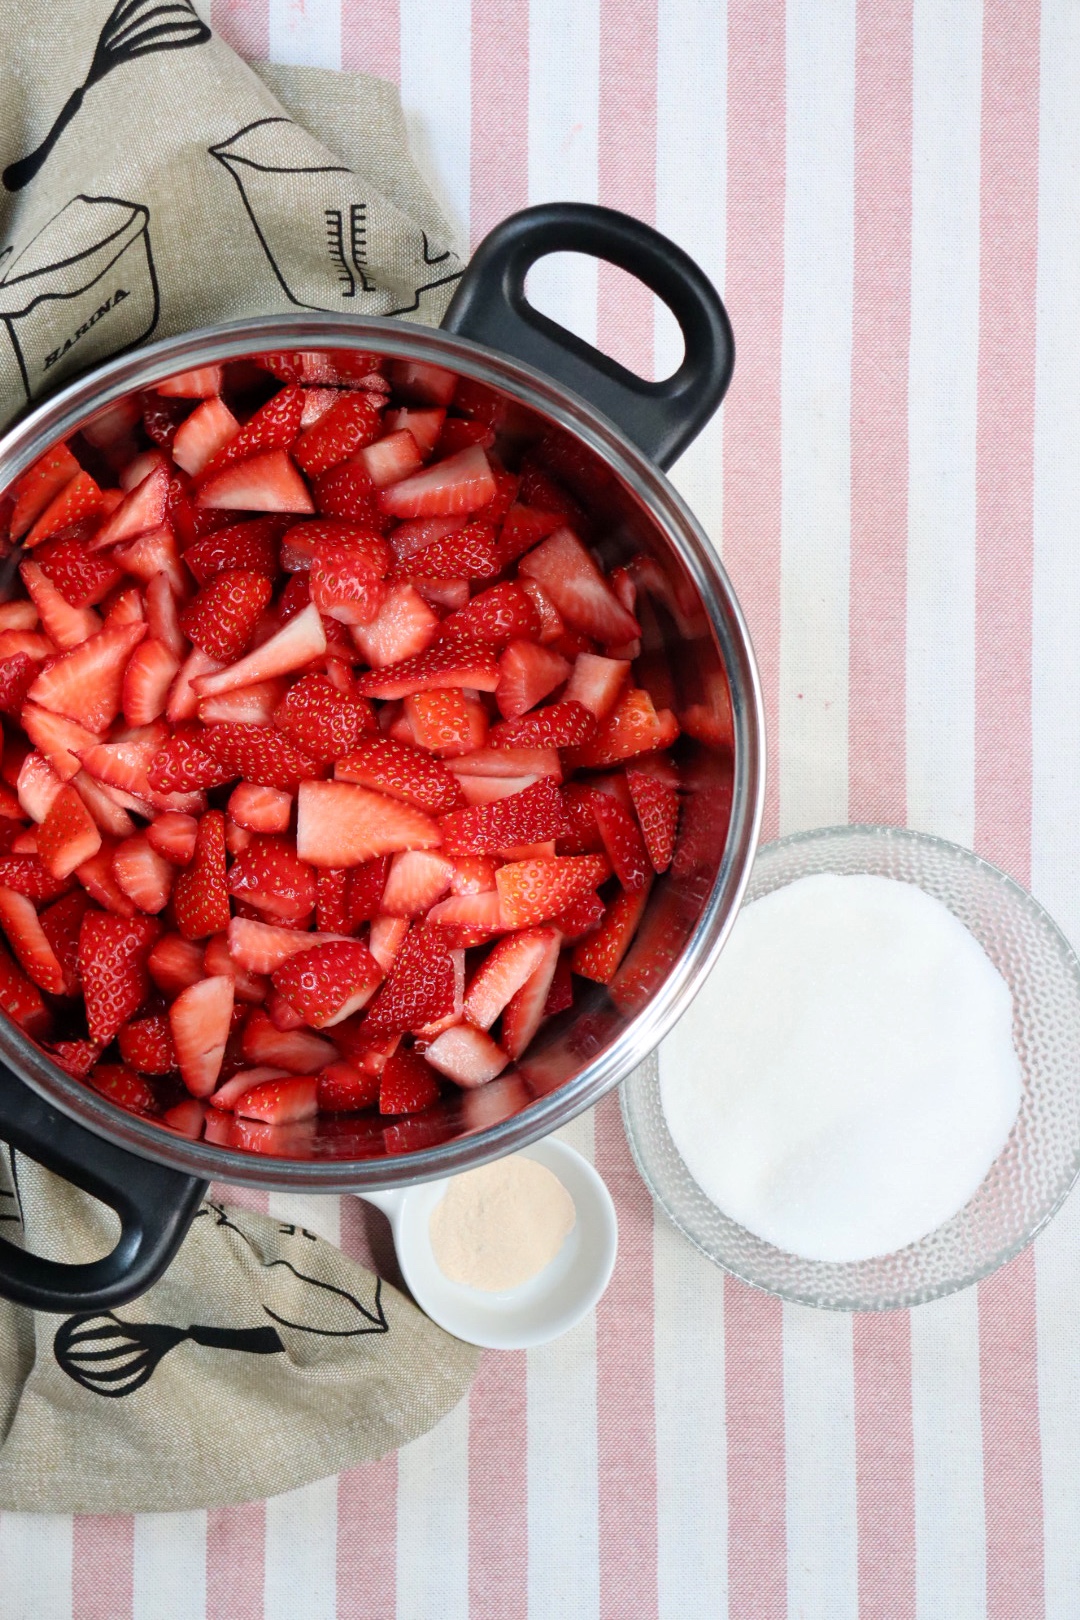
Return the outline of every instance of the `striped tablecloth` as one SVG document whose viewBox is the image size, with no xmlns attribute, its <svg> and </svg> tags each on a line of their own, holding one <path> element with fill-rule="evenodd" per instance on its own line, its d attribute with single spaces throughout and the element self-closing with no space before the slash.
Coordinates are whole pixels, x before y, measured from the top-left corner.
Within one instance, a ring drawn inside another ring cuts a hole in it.
<svg viewBox="0 0 1080 1620">
<path fill-rule="evenodd" d="M 213 0 L 211 22 L 246 56 L 372 70 L 400 81 L 417 154 L 468 242 L 516 206 L 557 197 L 597 199 L 654 221 L 688 249 L 726 292 L 740 355 L 728 405 L 674 474 L 721 550 L 751 622 L 767 695 L 771 770 L 765 834 L 848 820 L 908 823 L 971 845 L 1015 875 L 1080 939 L 1080 114 L 1080 7 L 1072 0 L 761 0 L 360 0 Z M 618 1202 L 623 1244 L 614 1282 L 593 1319 L 550 1348 L 486 1357 L 467 1405 L 399 1456 L 260 1505 L 179 1516 L 0 1519 L 1 1620 L 519 1620 L 848 1620 L 1063 1620 L 1080 1615 L 1080 1401 L 1077 1397 L 1080 1201 L 1075 1198 L 1036 1246 L 978 1288 L 911 1313 L 853 1318 L 784 1306 L 723 1277 L 655 1216 L 629 1159 L 613 1098 L 565 1134 L 596 1159 Z M 571 259 L 536 276 L 536 301 L 641 370 L 672 368 L 672 326 L 623 277 Z M 359 1225 L 351 1200 L 276 1200 L 272 1205 L 356 1249 Z"/>
</svg>

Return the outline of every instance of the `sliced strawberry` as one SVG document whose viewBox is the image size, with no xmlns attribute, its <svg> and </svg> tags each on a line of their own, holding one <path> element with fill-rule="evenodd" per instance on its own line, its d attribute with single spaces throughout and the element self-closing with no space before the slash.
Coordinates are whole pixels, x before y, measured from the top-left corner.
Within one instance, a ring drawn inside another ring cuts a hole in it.
<svg viewBox="0 0 1080 1620">
<path fill-rule="evenodd" d="M 168 1017 L 175 1048 L 177 1064 L 186 1087 L 195 1097 L 208 1097 L 213 1091 L 220 1073 L 231 1026 L 234 1003 L 233 979 L 227 975 L 216 975 L 201 980 L 181 991 L 170 1007 Z"/>
<path fill-rule="evenodd" d="M 554 920 L 573 902 L 596 887 L 608 876 L 610 869 L 605 858 L 597 855 L 575 856 L 532 859 L 504 864 L 496 874 L 497 889 L 505 927 L 516 929 Z"/>
<path fill-rule="evenodd" d="M 310 673 L 295 683 L 274 713 L 275 724 L 288 733 L 300 748 L 317 761 L 328 761 L 350 753 L 370 725 L 370 712 L 360 704 L 338 691 L 324 675 Z"/>
<path fill-rule="evenodd" d="M 58 647 L 65 649 L 79 645 L 101 629 L 101 617 L 90 607 L 73 607 L 34 561 L 28 560 L 21 565 L 19 572 L 23 583 L 40 617 L 42 629 Z"/>
<path fill-rule="evenodd" d="M 548 1003 L 555 974 L 560 958 L 560 935 L 556 929 L 543 930 L 545 938 L 544 951 L 531 975 L 514 994 L 503 1010 L 501 1030 L 501 1044 L 512 1061 L 521 1057 L 532 1040 L 544 1017 L 548 1015 Z"/>
<path fill-rule="evenodd" d="M 206 1105 L 198 1099 L 188 1098 L 168 1109 L 160 1116 L 162 1124 L 179 1134 L 197 1141 L 203 1136 L 207 1114 Z"/>
<path fill-rule="evenodd" d="M 452 864 L 453 870 L 451 882 L 451 889 L 454 894 L 475 894 L 495 890 L 495 862 L 489 858 L 474 856 L 464 856 L 453 859 Z"/>
<path fill-rule="evenodd" d="M 266 923 L 247 917 L 233 917 L 228 928 L 228 949 L 238 969 L 253 974 L 270 974 L 291 955 L 329 941 L 332 935 L 314 933 Z"/>
<path fill-rule="evenodd" d="M 235 1111 L 237 1115 L 275 1125 L 284 1125 L 314 1118 L 318 1111 L 318 1081 L 316 1075 L 291 1075 L 284 1078 L 266 1081 L 245 1091 L 235 1104 Z"/>
<path fill-rule="evenodd" d="M 432 449 L 439 459 L 448 457 L 476 443 L 486 450 L 495 444 L 495 432 L 485 424 L 457 417 L 445 419 Z M 416 436 L 416 427 L 410 429 Z M 414 416 L 421 414 L 409 413 Z"/>
<path fill-rule="evenodd" d="M 169 474 L 165 465 L 156 465 L 123 498 L 95 535 L 93 545 L 95 550 L 133 541 L 143 534 L 161 529 L 166 523 L 169 492 Z"/>
<path fill-rule="evenodd" d="M 265 1081 L 285 1077 L 288 1071 L 267 1065 L 241 1069 L 224 1081 L 212 1095 L 210 1100 L 214 1109 L 231 1111 L 237 1102 L 244 1094 Z"/>
<path fill-rule="evenodd" d="M 482 747 L 487 739 L 488 729 L 487 711 L 476 698 L 468 697 L 459 689 L 453 688 L 417 693 L 404 698 L 405 713 L 417 745 L 443 758 L 469 754 Z"/>
<path fill-rule="evenodd" d="M 248 649 L 261 616 L 272 596 L 272 583 L 264 574 L 243 570 L 226 570 L 216 575 L 179 616 L 180 627 L 188 638 L 212 657 L 230 663 L 240 658 Z"/>
<path fill-rule="evenodd" d="M 87 1077 L 92 1088 L 120 1107 L 134 1113 L 154 1113 L 157 1108 L 157 1099 L 147 1080 L 123 1064 L 106 1064 L 98 1063 Z"/>
<path fill-rule="evenodd" d="M 381 490 L 378 503 L 384 511 L 400 518 L 418 518 L 477 511 L 488 504 L 497 492 L 486 453 L 478 446 L 473 446 L 445 460 L 435 463 L 412 475 Z"/>
<path fill-rule="evenodd" d="M 571 766 L 596 768 L 618 763 L 624 759 L 670 747 L 678 735 L 678 724 L 670 710 L 656 711 L 648 694 L 641 689 L 630 689 L 589 741 L 568 755 Z"/>
<path fill-rule="evenodd" d="M 221 449 L 234 439 L 240 430 L 240 425 L 232 413 L 220 398 L 212 396 L 199 405 L 176 430 L 172 438 L 171 451 L 175 463 L 193 477 L 200 475 Z"/>
<path fill-rule="evenodd" d="M 287 387 L 277 393 L 246 422 L 243 427 L 218 450 L 203 469 L 203 486 L 226 469 L 241 464 L 251 467 L 254 461 L 266 461 L 276 453 L 287 463 L 287 458 L 281 454 L 292 446 L 298 435 L 304 402 L 303 392 L 297 387 Z M 242 503 L 254 510 L 264 509 L 256 503 Z M 224 504 L 218 502 L 200 504 Z"/>
<path fill-rule="evenodd" d="M 596 730 L 596 717 L 580 702 L 563 700 L 550 706 L 534 710 L 516 719 L 506 721 L 492 729 L 489 738 L 490 746 L 512 748 L 524 747 L 557 748 L 579 746 L 588 740 Z"/>
<path fill-rule="evenodd" d="M 145 640 L 134 649 L 127 664 L 122 681 L 121 698 L 124 717 L 128 725 L 139 726 L 147 724 L 164 714 L 170 689 L 180 668 L 179 660 L 164 642 L 151 637 Z"/>
<path fill-rule="evenodd" d="M 73 524 L 100 511 L 102 504 L 102 493 L 96 482 L 88 473 L 80 470 L 55 494 L 30 528 L 23 541 L 24 548 L 29 550 Z"/>
<path fill-rule="evenodd" d="M 630 641 L 640 634 L 638 622 L 621 604 L 589 553 L 572 531 L 565 527 L 557 530 L 521 560 L 519 567 L 521 573 L 538 580 L 550 597 L 567 625 L 608 645 Z"/>
<path fill-rule="evenodd" d="M 199 700 L 198 717 L 206 725 L 216 722 L 261 725 L 265 726 L 273 719 L 275 711 L 283 700 L 287 689 L 284 677 L 273 678 Z"/>
<path fill-rule="evenodd" d="M 38 853 L 43 865 L 54 879 L 64 880 L 95 855 L 101 847 L 101 835 L 94 820 L 76 789 L 65 784 L 57 794 L 38 830 Z"/>
<path fill-rule="evenodd" d="M 419 1113 L 437 1100 L 440 1094 L 440 1085 L 435 1071 L 417 1052 L 400 1047 L 387 1061 L 379 1078 L 378 1089 L 379 1112 L 383 1115 L 403 1115 Z"/>
<path fill-rule="evenodd" d="M 425 1056 L 430 1065 L 466 1090 L 487 1083 L 501 1073 L 509 1060 L 506 1053 L 483 1031 L 470 1024 L 462 1024 L 446 1030 L 426 1050 Z"/>
<path fill-rule="evenodd" d="M 64 785 L 60 778 L 46 759 L 35 751 L 31 750 L 23 757 L 16 784 L 19 805 L 27 817 L 40 824 L 44 821 Z"/>
<path fill-rule="evenodd" d="M 349 929 L 355 929 L 360 923 L 378 918 L 382 896 L 389 873 L 391 856 L 384 855 L 349 870 L 348 901 Z"/>
<path fill-rule="evenodd" d="M 237 662 L 216 673 L 196 677 L 193 684 L 199 698 L 213 696 L 303 668 L 327 650 L 326 636 L 318 610 L 313 604 L 283 623 L 281 628 Z"/>
<path fill-rule="evenodd" d="M 452 855 L 486 854 L 519 844 L 532 843 L 556 837 L 565 829 L 566 823 L 561 795 L 553 778 L 545 776 L 523 791 L 485 805 L 472 806 L 441 816 L 439 823 L 444 853 Z"/>
<path fill-rule="evenodd" d="M 69 781 L 81 769 L 80 754 L 94 747 L 99 741 L 98 737 L 76 722 L 28 701 L 24 706 L 20 717 L 23 729 L 30 740 L 47 759 L 53 770 L 62 781 Z"/>
<path fill-rule="evenodd" d="M 447 767 L 461 782 L 467 777 L 518 777 L 522 775 L 549 775 L 561 781 L 562 771 L 558 751 L 552 748 L 525 748 L 516 746 L 511 748 L 503 747 L 486 747 L 471 754 L 450 760 Z"/>
<path fill-rule="evenodd" d="M 39 901 L 49 901 L 66 892 L 71 886 L 70 878 L 56 880 L 36 855 L 21 856 L 11 855 L 0 859 L 0 883 L 31 899 Z"/>
<path fill-rule="evenodd" d="M 177 733 L 154 754 L 146 768 L 148 786 L 160 793 L 192 792 L 215 787 L 231 779 L 228 770 L 200 741 L 205 733 L 194 735 Z"/>
<path fill-rule="evenodd" d="M 473 522 L 405 557 L 399 557 L 394 569 L 395 577 L 423 580 L 483 579 L 493 577 L 499 570 L 494 529 L 489 523 Z"/>
<path fill-rule="evenodd" d="M 400 562 L 432 545 L 436 542 L 463 529 L 469 521 L 468 514 L 463 515 L 422 519 L 397 524 L 392 530 L 388 538 L 395 558 Z"/>
<path fill-rule="evenodd" d="M 242 1046 L 245 1059 L 252 1064 L 266 1064 L 286 1070 L 289 1074 L 313 1075 L 337 1058 L 337 1051 L 330 1041 L 305 1029 L 279 1031 L 261 1008 L 254 1008 L 244 1027 Z"/>
<path fill-rule="evenodd" d="M 136 834 L 121 842 L 113 853 L 113 873 L 120 888 L 133 902 L 140 911 L 149 914 L 158 914 L 168 902 L 172 888 L 174 868 L 153 846 L 145 832 Z"/>
<path fill-rule="evenodd" d="M 79 944 L 79 964 L 89 1032 L 93 1039 L 103 1045 L 107 1044 L 144 1001 L 149 989 L 147 964 L 150 953 L 162 929 L 156 920 L 143 917 L 120 918 L 95 910 L 87 910 L 81 925 Z"/>
<path fill-rule="evenodd" d="M 49 1031 L 50 1015 L 39 990 L 21 971 L 6 951 L 0 950 L 0 1009 L 31 1036 L 39 1039 Z"/>
<path fill-rule="evenodd" d="M 375 618 L 369 624 L 357 624 L 351 628 L 353 640 L 368 664 L 377 669 L 393 666 L 422 653 L 431 643 L 439 632 L 440 620 L 412 585 L 401 584 L 390 587 Z"/>
<path fill-rule="evenodd" d="M 356 452 L 375 440 L 381 429 L 381 413 L 378 400 L 369 394 L 357 391 L 341 396 L 315 425 L 303 432 L 293 448 L 294 459 L 309 477 L 314 478 L 324 471 L 345 461 Z"/>
<path fill-rule="evenodd" d="M 120 579 L 121 571 L 110 557 L 90 550 L 85 540 L 72 533 L 59 536 L 43 545 L 35 554 L 35 561 L 42 572 L 73 607 L 88 607 L 100 602 Z"/>
<path fill-rule="evenodd" d="M 0 712 L 16 717 L 21 711 L 28 692 L 38 678 L 38 667 L 35 661 L 24 652 L 18 652 L 0 661 Z"/>
<path fill-rule="evenodd" d="M 229 779 L 242 778 L 252 783 L 293 792 L 302 780 L 318 775 L 319 768 L 316 762 L 299 750 L 289 737 L 275 726 L 222 723 L 209 726 L 203 735 L 202 745 L 219 763 Z"/>
<path fill-rule="evenodd" d="M 173 895 L 173 908 L 180 933 L 189 941 L 204 938 L 228 928 L 230 920 L 229 902 L 226 875 L 225 818 L 221 811 L 211 810 L 204 815 L 200 823 L 193 860 L 176 878 Z"/>
<path fill-rule="evenodd" d="M 301 858 L 321 867 L 349 867 L 398 850 L 431 848 L 439 844 L 442 836 L 432 819 L 415 807 L 347 782 L 302 781 L 298 795 L 297 851 Z"/>
<path fill-rule="evenodd" d="M 224 932 L 211 937 L 205 948 L 203 959 L 203 975 L 226 974 L 233 978 L 236 1002 L 264 1003 L 271 992 L 271 985 L 264 975 L 251 974 L 238 967 L 228 947 L 228 937 Z"/>
<path fill-rule="evenodd" d="M 13 539 L 17 539 L 25 533 L 58 495 L 63 491 L 80 472 L 79 462 L 63 442 L 49 449 L 11 487 L 10 493 L 15 499 L 9 522 L 9 530 Z"/>
<path fill-rule="evenodd" d="M 229 817 L 243 827 L 253 832 L 270 834 L 284 832 L 288 829 L 293 805 L 293 796 L 281 789 L 241 781 L 229 798 L 227 809 Z"/>
<path fill-rule="evenodd" d="M 540 541 L 560 527 L 563 520 L 559 514 L 545 511 L 516 501 L 510 508 L 502 524 L 499 541 L 499 559 L 501 567 L 507 567 Z"/>
<path fill-rule="evenodd" d="M 546 1017 L 554 1016 L 570 1008 L 573 1004 L 574 995 L 570 962 L 570 953 L 562 951 L 558 957 L 551 985 L 543 1011 Z"/>
<path fill-rule="evenodd" d="M 112 855 L 115 844 L 113 840 L 103 840 L 101 849 L 92 857 L 77 868 L 75 875 L 82 886 L 92 899 L 116 917 L 131 918 L 135 916 L 136 910 L 133 903 L 118 886 L 112 871 Z"/>
<path fill-rule="evenodd" d="M 658 873 L 664 872 L 670 866 L 675 846 L 679 812 L 679 798 L 677 790 L 658 776 L 639 769 L 627 768 L 626 779 L 652 867 Z"/>
<path fill-rule="evenodd" d="M 482 691 L 494 691 L 499 682 L 499 667 L 489 646 L 462 638 L 455 638 L 434 645 L 399 663 L 359 675 L 356 684 L 357 694 L 386 699 L 402 698 L 412 693 L 451 687 L 467 687 Z"/>
<path fill-rule="evenodd" d="M 422 467 L 423 458 L 413 436 L 406 430 L 398 430 L 382 437 L 359 451 L 354 459 L 355 463 L 363 467 L 377 490 L 401 481 Z"/>
<path fill-rule="evenodd" d="M 504 719 L 515 719 L 532 708 L 568 678 L 572 667 L 555 651 L 521 639 L 510 641 L 499 661 L 499 679 L 496 690 L 496 702 Z"/>
<path fill-rule="evenodd" d="M 440 929 L 416 925 L 410 929 L 393 962 L 387 981 L 371 1004 L 367 1021 L 371 1031 L 389 1032 L 412 1030 L 445 1016 L 453 1010 L 455 982 L 454 962 Z"/>
<path fill-rule="evenodd" d="M 168 933 L 159 938 L 148 957 L 148 972 L 155 985 L 167 996 L 174 996 L 190 985 L 198 982 L 203 976 L 203 947 L 185 939 L 177 933 Z"/>
<path fill-rule="evenodd" d="M 428 913 L 427 921 L 441 928 L 449 946 L 466 948 L 485 942 L 494 935 L 505 931 L 507 925 L 503 915 L 497 888 L 488 891 L 453 895 L 435 904 Z"/>
<path fill-rule="evenodd" d="M 450 615 L 443 623 L 443 634 L 463 635 L 477 641 L 504 645 L 518 637 L 533 642 L 540 633 L 540 616 L 528 592 L 517 581 L 508 581 L 493 586 L 474 597 L 467 606 Z"/>
<path fill-rule="evenodd" d="M 531 452 L 522 459 L 521 467 L 520 500 L 534 508 L 560 516 L 563 522 L 578 533 L 587 536 L 591 530 L 589 520 L 583 508 L 566 489 L 538 464 L 537 458 Z M 596 480 L 596 467 L 594 463 L 587 470 L 581 469 L 589 482 Z"/>
<path fill-rule="evenodd" d="M 595 892 L 589 892 L 575 901 L 556 917 L 553 924 L 568 942 L 576 941 L 597 928 L 604 919 L 606 909 L 604 903 Z"/>
<path fill-rule="evenodd" d="M 161 397 L 154 391 L 143 396 L 142 421 L 144 431 L 154 444 L 166 450 L 171 446 L 179 426 L 190 412 L 190 403 L 184 399 Z"/>
<path fill-rule="evenodd" d="M 284 451 L 277 451 L 235 463 L 219 473 L 209 472 L 196 497 L 198 506 L 260 512 L 310 513 L 316 509 L 304 481 Z"/>
<path fill-rule="evenodd" d="M 87 1040 L 56 1041 L 47 1048 L 59 1066 L 76 1078 L 84 1079 L 96 1063 L 101 1053 L 101 1048 L 97 1043 Z"/>
<path fill-rule="evenodd" d="M 423 459 L 427 459 L 433 452 L 446 418 L 446 411 L 443 407 L 427 408 L 406 407 L 387 411 L 383 418 L 383 425 L 386 431 L 392 433 L 404 429 L 409 431 Z M 465 448 L 470 443 L 481 442 L 477 437 L 470 437 L 467 441 L 452 448 L 456 449 Z"/>
<path fill-rule="evenodd" d="M 453 871 L 452 863 L 440 855 L 427 851 L 401 852 L 392 859 L 381 902 L 383 912 L 395 916 L 416 916 L 426 912 L 449 888 Z"/>
<path fill-rule="evenodd" d="M 329 1064 L 319 1075 L 317 1093 L 319 1111 L 332 1113 L 360 1111 L 376 1104 L 379 1099 L 380 1073 L 371 1073 L 344 1060 Z"/>
<path fill-rule="evenodd" d="M 154 851 L 173 866 L 187 866 L 194 855 L 198 830 L 198 822 L 195 817 L 179 812 L 160 812 L 146 828 L 145 835 Z"/>
<path fill-rule="evenodd" d="M 609 906 L 599 929 L 575 946 L 571 956 L 571 965 L 573 973 L 607 985 L 614 977 L 638 926 L 648 898 L 649 884 L 641 890 L 620 892 Z"/>
<path fill-rule="evenodd" d="M 321 517 L 288 526 L 281 539 L 280 567 L 288 572 L 300 572 L 308 570 L 316 550 L 323 547 L 341 548 L 369 561 L 372 574 L 382 578 L 390 568 L 392 557 L 390 548 L 377 529 L 339 518 Z"/>
<path fill-rule="evenodd" d="M 454 397 L 459 383 L 456 374 L 448 369 L 426 362 L 407 360 L 396 360 L 391 363 L 390 376 L 395 393 L 406 399 L 428 405 L 447 406 Z"/>
<path fill-rule="evenodd" d="M 205 585 L 220 572 L 237 569 L 264 574 L 273 580 L 278 572 L 278 553 L 284 520 L 278 517 L 268 516 L 228 525 L 207 536 L 185 551 L 182 558 L 199 585 Z"/>
<path fill-rule="evenodd" d="M 288 839 L 256 834 L 250 844 L 234 862 L 228 874 L 228 893 L 246 900 L 272 921 L 297 922 L 308 916 L 315 907 L 316 885 L 314 868 L 299 859 Z"/>
<path fill-rule="evenodd" d="M 10 888 L 0 887 L 0 925 L 17 960 L 30 979 L 48 993 L 62 995 L 67 990 L 63 969 L 43 929 L 33 902 Z"/>
<path fill-rule="evenodd" d="M 647 887 L 652 875 L 652 869 L 644 842 L 635 819 L 613 796 L 593 790 L 590 801 L 607 854 L 623 888 L 630 892 L 636 892 Z"/>
<path fill-rule="evenodd" d="M 376 618 L 388 594 L 388 589 L 365 553 L 337 546 L 319 544 L 312 558 L 309 579 L 310 599 L 322 614 L 344 625 L 367 625 Z"/>
<path fill-rule="evenodd" d="M 146 624 L 124 624 L 105 627 L 102 631 L 60 657 L 38 675 L 28 693 L 32 701 L 77 721 L 93 732 L 102 733 L 120 709 L 124 671 L 132 650 L 145 637 Z"/>
<path fill-rule="evenodd" d="M 169 692 L 165 718 L 174 725 L 193 718 L 197 714 L 200 698 L 194 687 L 194 682 L 204 676 L 222 670 L 219 661 L 212 659 L 198 648 L 193 648 L 182 664 Z"/>
<path fill-rule="evenodd" d="M 119 1031 L 118 1042 L 123 1061 L 144 1074 L 157 1075 L 170 1074 L 177 1066 L 177 1055 L 168 1016 L 161 1014 L 154 1014 L 125 1024 Z"/>
<path fill-rule="evenodd" d="M 179 373 L 154 385 L 158 394 L 169 398 L 196 399 L 209 397 L 220 393 L 223 386 L 224 374 L 222 365 L 212 365 Z"/>
<path fill-rule="evenodd" d="M 385 520 L 379 506 L 375 487 L 366 468 L 358 462 L 350 461 L 320 474 L 314 481 L 314 493 L 317 510 L 326 516 L 340 518 L 382 530 Z"/>
<path fill-rule="evenodd" d="M 366 947 L 360 941 L 342 941 L 320 945 L 293 955 L 272 974 L 274 987 L 290 1001 L 308 1025 L 318 1029 L 336 1024 L 367 1003 L 382 979 L 382 971 Z"/>
<path fill-rule="evenodd" d="M 559 943 L 558 931 L 549 928 L 529 930 L 508 935 L 497 942 L 473 977 L 464 1001 L 464 1012 L 467 1019 L 479 1028 L 489 1029 L 509 1002 L 547 959 L 557 954 Z"/>
<path fill-rule="evenodd" d="M 323 868 L 318 870 L 316 878 L 316 923 L 320 931 L 345 935 L 352 931 L 353 923 L 349 901 L 350 869 Z"/>
</svg>

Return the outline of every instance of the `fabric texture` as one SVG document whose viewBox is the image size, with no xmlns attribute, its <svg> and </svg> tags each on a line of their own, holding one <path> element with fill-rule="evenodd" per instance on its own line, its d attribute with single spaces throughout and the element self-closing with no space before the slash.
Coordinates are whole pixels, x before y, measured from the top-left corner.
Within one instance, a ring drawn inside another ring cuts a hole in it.
<svg viewBox="0 0 1080 1620">
<path fill-rule="evenodd" d="M 206 27 L 184 0 L 71 1 L 45 9 L 19 0 L 0 9 L 0 425 L 81 370 L 152 338 L 262 311 L 314 308 L 438 321 L 460 269 L 447 226 L 411 160 L 397 90 L 373 77 L 261 65 L 261 79 Z M 434 1326 L 404 1295 L 301 1226 L 216 1202 L 204 1202 L 178 1257 L 155 1289 L 117 1312 L 57 1319 L 0 1302 L 0 1508 L 45 1513 L 204 1509 L 271 1495 L 387 1453 L 429 1429 L 465 1395 L 478 1354 Z M 0 1216 L 5 1234 L 52 1258 L 96 1259 L 113 1245 L 111 1213 L 20 1154 L 0 1164 Z M 85 75 L 84 88 L 60 111 L 62 96 Z"/>
</svg>

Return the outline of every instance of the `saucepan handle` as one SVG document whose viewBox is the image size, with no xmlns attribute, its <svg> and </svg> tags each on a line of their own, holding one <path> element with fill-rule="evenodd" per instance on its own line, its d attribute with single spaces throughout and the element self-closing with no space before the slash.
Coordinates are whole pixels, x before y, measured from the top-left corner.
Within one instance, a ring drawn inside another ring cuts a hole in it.
<svg viewBox="0 0 1080 1620">
<path fill-rule="evenodd" d="M 571 389 L 602 411 L 659 466 L 668 467 L 709 421 L 727 390 L 734 364 L 734 339 L 723 303 L 706 276 L 682 249 L 639 220 L 614 210 L 581 203 L 555 203 L 522 210 L 496 227 L 480 244 L 456 290 L 443 321 L 443 327 L 531 365 Z M 525 297 L 527 271 L 540 259 L 557 252 L 575 252 L 605 260 L 635 276 L 661 298 L 679 323 L 686 347 L 683 362 L 671 377 L 659 382 L 642 379 L 535 309 Z"/>
<path fill-rule="evenodd" d="M 0 1139 L 111 1207 L 119 1217 L 122 1231 L 114 1250 L 98 1261 L 76 1264 L 44 1259 L 0 1236 L 0 1296 L 43 1312 L 65 1313 L 107 1309 L 130 1300 L 149 1288 L 167 1267 L 180 1246 L 207 1188 L 205 1182 L 125 1151 L 55 1109 L 6 1067 L 0 1067 Z M 0 1213 L 15 1213 L 0 1204 Z"/>
</svg>

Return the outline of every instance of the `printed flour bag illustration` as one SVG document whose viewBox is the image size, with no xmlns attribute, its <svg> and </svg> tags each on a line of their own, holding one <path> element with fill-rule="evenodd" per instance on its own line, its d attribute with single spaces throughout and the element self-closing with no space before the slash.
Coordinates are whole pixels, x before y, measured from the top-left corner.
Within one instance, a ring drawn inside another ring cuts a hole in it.
<svg viewBox="0 0 1080 1620">
<path fill-rule="evenodd" d="M 367 315 L 396 315 L 418 309 L 422 292 L 459 278 L 462 265 L 448 248 L 433 248 L 425 233 L 382 196 L 377 197 L 378 254 L 371 252 L 369 203 L 361 178 L 343 165 L 328 165 L 326 149 L 302 128 L 285 118 L 264 118 L 208 150 L 227 170 L 238 188 L 259 241 L 280 286 L 292 303 L 304 308 L 350 311 Z M 382 269 L 377 282 L 369 264 L 374 259 L 382 266 L 415 267 L 395 273 Z"/>
<path fill-rule="evenodd" d="M 153 329 L 158 319 L 158 290 L 149 237 L 149 212 L 143 205 L 114 198 L 77 195 L 20 250 L 10 246 L 0 252 L 0 318 L 9 339 L 0 358 L 0 382 L 15 368 L 27 401 L 33 400 L 72 374 L 141 342 Z"/>
</svg>

